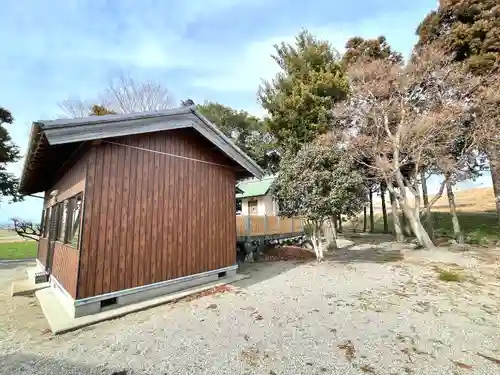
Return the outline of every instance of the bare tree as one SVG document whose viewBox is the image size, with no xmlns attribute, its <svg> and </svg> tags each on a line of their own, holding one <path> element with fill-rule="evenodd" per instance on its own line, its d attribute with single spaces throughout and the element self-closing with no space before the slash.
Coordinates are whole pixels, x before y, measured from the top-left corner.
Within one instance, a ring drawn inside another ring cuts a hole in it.
<svg viewBox="0 0 500 375">
<path fill-rule="evenodd" d="M 139 81 L 129 75 L 121 74 L 119 76 L 111 80 L 107 88 L 99 96 L 99 102 L 105 107 L 118 113 L 129 113 L 150 111 L 167 109 L 175 106 L 171 97 L 169 90 L 161 83 L 149 80 L 145 81 Z"/>
<path fill-rule="evenodd" d="M 336 119 L 349 129 L 348 143 L 359 162 L 372 169 L 375 175 L 384 180 L 390 193 L 398 203 L 413 232 L 421 245 L 431 249 L 433 244 L 420 219 L 421 201 L 418 175 L 423 168 L 429 165 L 435 166 L 442 171 L 448 171 L 443 186 L 449 180 L 449 176 L 459 170 L 469 154 L 477 145 L 482 130 L 477 121 L 468 122 L 470 126 L 465 133 L 461 126 L 471 114 L 470 90 L 477 84 L 476 80 L 438 51 L 429 49 L 420 51 L 406 67 L 386 61 L 375 61 L 353 65 L 349 73 L 351 92 L 350 98 L 345 102 L 337 104 L 335 110 Z M 466 136 L 466 146 L 461 149 L 464 159 L 453 154 L 457 138 Z M 405 192 L 407 188 L 414 197 L 414 206 L 408 203 Z"/>
<path fill-rule="evenodd" d="M 106 88 L 96 95 L 96 100 L 84 100 L 76 98 L 71 98 L 58 103 L 59 107 L 65 116 L 76 118 L 86 117 L 92 115 L 111 114 L 115 113 L 120 114 L 161 110 L 175 107 L 169 91 L 162 83 L 150 80 L 140 81 L 127 74 L 121 74 L 110 80 Z M 96 108 L 101 110 L 95 112 Z"/>
<path fill-rule="evenodd" d="M 60 109 L 64 115 L 73 118 L 79 118 L 88 116 L 92 106 L 90 102 L 88 101 L 76 98 L 69 98 L 71 99 L 64 100 L 58 103 Z"/>
<path fill-rule="evenodd" d="M 22 237 L 33 240 L 38 241 L 41 234 L 41 229 L 40 225 L 27 221 L 22 220 L 17 218 L 11 218 L 14 224 L 14 228 L 17 234 Z"/>
</svg>

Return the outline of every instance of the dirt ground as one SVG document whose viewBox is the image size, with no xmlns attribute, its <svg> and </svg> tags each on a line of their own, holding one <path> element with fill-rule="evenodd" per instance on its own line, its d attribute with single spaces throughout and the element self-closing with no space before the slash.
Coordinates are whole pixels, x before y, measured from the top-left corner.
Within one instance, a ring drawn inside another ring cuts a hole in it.
<svg viewBox="0 0 500 375">
<path fill-rule="evenodd" d="M 351 242 L 345 241 L 344 248 L 330 254 L 325 262 L 279 261 L 243 265 L 240 271 L 251 275 L 224 293 L 157 307 L 60 336 L 52 336 L 35 297 L 9 297 L 11 281 L 24 277 L 23 267 L 15 264 L 0 265 L 0 303 L 2 314 L 0 325 L 0 374 L 112 374 L 119 371 L 128 374 L 389 374 L 500 374 L 500 250 L 476 250 L 465 253 L 455 253 L 441 249 L 433 252 L 409 249 L 378 237 L 374 239 L 361 238 Z M 460 274 L 460 282 L 445 282 L 438 279 L 440 269 Z"/>
</svg>

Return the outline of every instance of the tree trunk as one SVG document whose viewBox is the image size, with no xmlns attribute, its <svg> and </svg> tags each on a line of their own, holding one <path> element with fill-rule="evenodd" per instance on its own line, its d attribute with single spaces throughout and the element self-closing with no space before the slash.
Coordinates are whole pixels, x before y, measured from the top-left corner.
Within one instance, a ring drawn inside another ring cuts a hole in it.
<svg viewBox="0 0 500 375">
<path fill-rule="evenodd" d="M 337 233 L 336 226 L 337 218 L 335 217 L 333 217 L 331 223 L 332 239 L 330 243 L 332 249 L 336 249 L 338 248 L 337 239 Z"/>
<path fill-rule="evenodd" d="M 393 192 L 389 191 L 389 195 L 391 204 L 392 215 L 394 228 L 394 233 L 396 237 L 397 242 L 403 242 L 404 240 L 404 236 L 401 227 L 401 223 L 400 223 L 398 210 L 396 200 Z"/>
<path fill-rule="evenodd" d="M 321 239 L 321 224 L 316 222 L 313 226 L 313 232 L 312 239 L 313 245 L 317 259 L 317 261 L 322 261 L 324 257 L 323 247 Z"/>
<path fill-rule="evenodd" d="M 402 230 L 405 236 L 412 236 L 411 224 L 408 223 L 407 218 L 404 212 L 405 212 L 400 201 L 401 213 L 402 211 L 401 218 L 401 224 Z M 406 189 L 400 189 L 402 198 L 403 201 L 405 206 L 407 201 Z"/>
<path fill-rule="evenodd" d="M 463 245 L 465 242 L 463 233 L 461 230 L 456 210 L 456 205 L 455 198 L 451 182 L 447 180 L 446 185 L 448 200 L 450 211 L 452 218 L 453 229 L 455 238 L 458 244 Z"/>
<path fill-rule="evenodd" d="M 338 232 L 341 233 L 342 233 L 343 230 L 342 225 L 342 218 L 341 213 L 338 217 Z"/>
<path fill-rule="evenodd" d="M 414 207 L 408 204 L 405 195 L 402 194 L 396 195 L 400 205 L 403 212 L 403 216 L 405 216 L 410 227 L 413 233 L 417 239 L 420 245 L 428 249 L 434 249 L 434 244 L 422 224 L 420 218 L 420 196 L 417 190 L 413 187 L 413 191 L 415 199 L 414 202 Z M 398 185 L 403 189 L 403 185 L 402 181 L 398 181 Z M 396 194 L 396 190 L 392 192 Z"/>
<path fill-rule="evenodd" d="M 496 208 L 498 224 L 500 227 L 500 150 L 493 149 L 489 154 L 490 169 L 491 173 L 493 187 L 496 205 Z"/>
<path fill-rule="evenodd" d="M 366 203 L 363 208 L 363 232 L 366 232 L 367 230 L 367 210 Z"/>
<path fill-rule="evenodd" d="M 334 240 L 335 222 L 335 217 L 332 217 L 331 220 L 327 221 L 323 226 L 324 228 L 324 232 L 327 245 L 330 246 L 330 242 L 331 244 Z"/>
<path fill-rule="evenodd" d="M 411 207 L 400 201 L 401 206 L 403 213 L 407 220 L 407 222 L 411 228 L 412 231 L 420 245 L 428 249 L 434 249 L 434 243 L 428 235 L 420 220 L 419 212 L 419 208 L 415 207 Z"/>
<path fill-rule="evenodd" d="M 381 194 L 382 211 L 383 217 L 383 223 L 384 227 L 383 231 L 385 234 L 389 233 L 388 224 L 387 211 L 385 199 L 385 188 L 383 183 L 382 182 L 380 186 Z"/>
<path fill-rule="evenodd" d="M 374 233 L 374 216 L 373 197 L 373 191 L 370 187 L 369 195 L 369 199 L 370 219 L 370 233 Z"/>
<path fill-rule="evenodd" d="M 400 189 L 403 202 L 399 202 L 399 206 L 401 207 L 401 228 L 403 228 L 403 232 L 405 236 L 411 237 L 414 233 L 412 233 L 412 227 L 410 223 L 409 225 L 407 218 L 404 213 L 405 212 L 403 209 L 402 205 L 408 206 L 407 205 L 407 201 L 408 203 L 406 192 L 406 184 L 404 189 Z"/>
<path fill-rule="evenodd" d="M 433 220 L 431 210 L 431 208 L 429 204 L 428 193 L 426 181 L 425 172 L 423 169 L 421 172 L 421 176 L 422 191 L 424 206 L 426 210 L 426 228 L 427 232 L 432 240 L 434 240 L 433 224 Z"/>
</svg>

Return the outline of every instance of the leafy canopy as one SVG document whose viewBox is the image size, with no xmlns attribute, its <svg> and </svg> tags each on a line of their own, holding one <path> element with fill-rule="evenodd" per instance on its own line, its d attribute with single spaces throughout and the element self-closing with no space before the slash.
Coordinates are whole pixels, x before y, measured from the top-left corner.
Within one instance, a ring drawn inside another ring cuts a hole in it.
<svg viewBox="0 0 500 375">
<path fill-rule="evenodd" d="M 10 196 L 13 201 L 18 201 L 23 199 L 18 192 L 18 188 L 19 180 L 11 173 L 7 172 L 6 167 L 8 163 L 12 163 L 18 161 L 20 157 L 19 154 L 19 148 L 13 143 L 8 131 L 4 126 L 4 124 L 11 124 L 15 121 L 12 115 L 7 109 L 0 107 L 0 199 L 6 196 Z"/>
<path fill-rule="evenodd" d="M 276 138 L 281 147 L 286 150 L 298 151 L 303 144 L 313 141 L 320 134 L 324 133 L 328 130 L 330 122 L 330 110 L 334 102 L 344 99 L 348 90 L 348 85 L 338 53 L 333 49 L 329 42 L 317 39 L 308 30 L 304 30 L 296 37 L 294 46 L 283 42 L 279 45 L 275 45 L 275 54 L 273 58 L 281 69 L 272 81 L 263 83 L 259 90 L 259 100 L 262 106 L 270 115 L 268 126 L 270 131 Z"/>
<path fill-rule="evenodd" d="M 228 137 L 234 141 L 236 145 L 246 153 L 264 169 L 271 170 L 276 162 L 277 155 L 274 151 L 275 145 L 273 136 L 267 132 L 263 121 L 245 111 L 235 109 L 218 103 L 209 102 L 202 105 L 197 105 L 197 109 L 212 122 Z M 192 105 L 187 99 L 186 103 Z"/>
<path fill-rule="evenodd" d="M 353 167 L 352 160 L 345 151 L 333 144 L 316 141 L 303 147 L 296 155 L 289 153 L 282 159 L 278 176 L 273 185 L 273 193 L 278 200 L 281 212 L 286 216 L 302 216 L 311 221 L 321 222 L 341 213 L 348 216 L 356 214 L 361 210 L 363 199 L 363 178 Z"/>
<path fill-rule="evenodd" d="M 361 37 L 354 37 L 349 39 L 345 45 L 346 50 L 342 58 L 342 62 L 346 67 L 355 63 L 377 60 L 384 60 L 386 59 L 394 63 L 401 64 L 403 60 L 402 54 L 392 50 L 391 46 L 387 43 L 385 36 L 380 36 L 375 39 L 364 39 Z"/>
<path fill-rule="evenodd" d="M 438 43 L 448 52 L 453 53 L 455 61 L 466 61 L 471 71 L 477 74 L 485 74 L 491 69 L 500 55 L 500 2 L 496 0 L 441 0 L 438 9 L 428 14 L 417 29 L 419 40 L 417 47 L 424 45 Z"/>
</svg>

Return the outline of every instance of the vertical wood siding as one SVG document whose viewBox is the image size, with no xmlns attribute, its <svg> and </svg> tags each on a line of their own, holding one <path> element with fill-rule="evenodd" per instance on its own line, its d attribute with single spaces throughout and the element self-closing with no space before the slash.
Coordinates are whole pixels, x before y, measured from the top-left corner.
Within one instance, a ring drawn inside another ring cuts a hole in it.
<svg viewBox="0 0 500 375">
<path fill-rule="evenodd" d="M 54 248 L 54 253 L 52 269 L 52 274 L 57 280 L 72 297 L 76 300 L 77 273 L 78 271 L 78 260 L 79 252 L 78 250 L 60 242 L 56 242 Z"/>
<path fill-rule="evenodd" d="M 57 201 L 61 201 L 75 195 L 79 192 L 82 192 L 85 186 L 86 167 L 88 158 L 87 154 L 79 158 L 53 186 L 45 193 L 44 208 L 53 205 L 54 203 L 49 194 L 53 190 L 58 190 Z"/>
<path fill-rule="evenodd" d="M 79 250 L 60 242 L 55 242 L 52 269 L 52 273 L 58 281 L 73 298 L 76 298 L 76 289 L 78 274 L 78 264 Z M 44 209 L 56 203 L 50 196 L 49 192 L 53 190 L 59 190 L 55 200 L 59 202 L 85 190 L 85 182 L 86 170 L 88 155 L 83 155 L 70 166 L 66 172 L 45 194 Z M 41 263 L 45 265 L 49 243 L 47 236 L 40 239 L 37 257 Z"/>
<path fill-rule="evenodd" d="M 231 169 L 216 165 L 198 162 L 111 144 L 105 142 L 91 149 L 88 161 L 82 244 L 77 297 L 82 298 L 153 283 L 228 266 L 235 264 L 235 174 Z M 117 142 L 130 146 L 150 149 L 196 159 L 228 165 L 232 162 L 195 131 L 191 129 L 178 130 L 121 138 Z"/>
<path fill-rule="evenodd" d="M 48 245 L 48 239 L 43 237 L 39 239 L 38 246 L 37 258 L 40 262 L 41 264 L 45 266 L 46 264 Z"/>
</svg>

